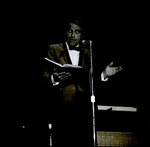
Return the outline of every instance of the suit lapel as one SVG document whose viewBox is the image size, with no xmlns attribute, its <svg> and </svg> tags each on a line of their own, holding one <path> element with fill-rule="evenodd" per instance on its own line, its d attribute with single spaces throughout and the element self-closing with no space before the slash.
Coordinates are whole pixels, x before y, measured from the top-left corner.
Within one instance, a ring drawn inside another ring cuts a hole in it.
<svg viewBox="0 0 150 147">
<path fill-rule="evenodd" d="M 72 64 L 69 54 L 66 44 L 65 43 L 63 44 L 64 48 L 65 55 L 67 62 L 67 64 Z"/>
<path fill-rule="evenodd" d="M 79 64 L 77 65 L 84 67 L 82 68 L 86 68 L 89 64 L 89 55 L 87 51 L 89 50 L 86 50 L 81 44 L 81 48 L 79 60 Z"/>
<path fill-rule="evenodd" d="M 61 52 L 60 51 L 58 59 L 59 63 L 63 65 L 64 64 L 72 64 L 71 61 L 68 50 L 67 49 L 66 45 L 64 42 L 60 48 Z"/>
<path fill-rule="evenodd" d="M 83 66 L 84 61 L 83 60 L 83 48 L 81 46 L 80 56 L 79 57 L 79 61 L 78 65 L 81 66 Z"/>
</svg>

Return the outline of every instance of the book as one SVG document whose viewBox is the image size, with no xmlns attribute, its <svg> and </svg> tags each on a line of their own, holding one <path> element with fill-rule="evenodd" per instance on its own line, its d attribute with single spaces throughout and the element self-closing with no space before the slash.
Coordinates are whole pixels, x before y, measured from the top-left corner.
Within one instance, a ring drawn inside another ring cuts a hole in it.
<svg viewBox="0 0 150 147">
<path fill-rule="evenodd" d="M 56 62 L 51 60 L 46 57 L 45 56 L 45 60 L 49 61 L 51 63 L 57 67 L 62 68 L 72 68 L 81 69 L 82 67 L 77 65 L 67 64 L 62 65 Z"/>
</svg>

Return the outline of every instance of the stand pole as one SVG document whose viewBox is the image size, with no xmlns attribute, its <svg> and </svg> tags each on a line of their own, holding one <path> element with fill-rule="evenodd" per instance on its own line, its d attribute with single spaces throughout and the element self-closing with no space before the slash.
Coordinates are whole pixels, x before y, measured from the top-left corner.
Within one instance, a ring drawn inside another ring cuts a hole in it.
<svg viewBox="0 0 150 147">
<path fill-rule="evenodd" d="M 91 84 L 91 91 L 92 97 L 91 95 L 92 108 L 93 122 L 93 141 L 95 147 L 96 145 L 96 137 L 95 122 L 95 104 L 94 106 L 95 100 L 94 92 L 93 81 L 93 68 L 92 53 L 92 42 L 90 39 L 90 57 L 91 65 L 90 74 L 91 82 L 90 80 Z"/>
</svg>

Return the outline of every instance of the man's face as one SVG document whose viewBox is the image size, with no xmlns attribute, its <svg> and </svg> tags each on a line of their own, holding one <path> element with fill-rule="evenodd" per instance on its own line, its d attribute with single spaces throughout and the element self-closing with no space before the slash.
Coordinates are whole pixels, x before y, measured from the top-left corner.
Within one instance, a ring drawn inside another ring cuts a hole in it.
<svg viewBox="0 0 150 147">
<path fill-rule="evenodd" d="M 67 41 L 67 43 L 71 46 L 75 46 L 79 43 L 81 38 L 82 38 L 81 27 L 80 27 L 77 25 L 73 23 L 69 23 L 69 27 L 70 26 L 67 32 L 65 32 L 66 37 Z"/>
</svg>

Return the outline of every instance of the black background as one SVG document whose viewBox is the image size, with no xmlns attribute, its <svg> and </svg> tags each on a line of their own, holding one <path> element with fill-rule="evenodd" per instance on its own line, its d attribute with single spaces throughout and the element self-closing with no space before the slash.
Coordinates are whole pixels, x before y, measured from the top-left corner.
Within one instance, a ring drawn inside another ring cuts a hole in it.
<svg viewBox="0 0 150 147">
<path fill-rule="evenodd" d="M 111 6 L 101 9 L 101 7 L 95 11 L 91 11 L 89 6 L 82 11 L 81 7 L 77 12 L 75 12 L 70 10 L 64 11 L 66 9 L 58 9 L 56 14 L 56 9 L 49 11 L 41 11 L 25 12 L 19 17 L 17 17 L 18 22 L 14 24 L 17 25 L 15 30 L 16 36 L 15 35 L 17 49 L 15 58 L 17 58 L 16 63 L 18 67 L 17 69 L 22 76 L 20 77 L 19 84 L 24 85 L 28 85 L 27 91 L 32 91 L 34 86 L 36 87 L 38 80 L 38 76 L 42 75 L 42 70 L 41 64 L 43 60 L 45 51 L 46 51 L 49 44 L 51 44 L 63 42 L 64 38 L 63 29 L 63 24 L 64 20 L 68 17 L 72 17 L 76 15 L 80 17 L 84 23 L 85 27 L 85 39 L 91 39 L 93 42 L 93 49 L 94 73 L 101 72 L 112 61 L 114 62 L 114 66 L 122 66 L 123 70 L 115 76 L 110 78 L 106 85 L 107 85 L 104 91 L 100 91 L 96 92 L 98 99 L 97 101 L 101 103 L 101 101 L 105 102 L 106 97 L 112 97 L 107 100 L 106 99 L 106 103 L 110 102 L 115 105 L 138 105 L 137 96 L 143 97 L 143 83 L 147 77 L 145 71 L 145 66 L 147 63 L 147 53 L 146 51 L 148 47 L 147 29 L 147 18 L 145 14 L 142 10 L 138 9 L 130 9 L 126 7 L 119 7 Z M 100 96 L 107 92 L 108 96 Z M 22 84 L 25 82 L 27 84 Z"/>
<path fill-rule="evenodd" d="M 147 9 L 134 5 L 126 4 L 128 5 L 120 4 L 118 5 L 114 4 L 110 4 L 86 5 L 76 4 L 73 6 L 51 4 L 48 8 L 34 5 L 26 7 L 21 6 L 15 13 L 11 14 L 9 29 L 10 29 L 9 36 L 10 42 L 13 42 L 10 48 L 9 55 L 13 64 L 13 70 L 11 70 L 11 80 L 8 84 L 11 89 L 11 92 L 14 96 L 9 101 L 12 112 L 16 126 L 20 128 L 23 125 L 29 126 L 35 124 L 38 122 L 45 124 L 50 119 L 46 119 L 48 116 L 47 108 L 48 106 L 47 102 L 49 98 L 43 95 L 40 90 L 41 87 L 40 80 L 43 69 L 42 65 L 45 52 L 49 44 L 59 43 L 64 40 L 63 29 L 63 25 L 64 19 L 77 15 L 82 19 L 85 29 L 85 33 L 84 35 L 85 39 L 91 39 L 93 44 L 93 52 L 94 74 L 101 72 L 112 61 L 114 62 L 114 66 L 122 66 L 123 70 L 113 77 L 109 78 L 108 83 L 107 81 L 102 88 L 95 80 L 95 88 L 94 90 L 96 98 L 96 104 L 127 106 L 133 106 L 138 107 L 138 110 L 143 111 L 149 114 L 148 105 L 148 88 L 147 84 L 149 84 L 148 79 L 148 49 L 149 45 L 148 38 L 148 24 Z"/>
</svg>

